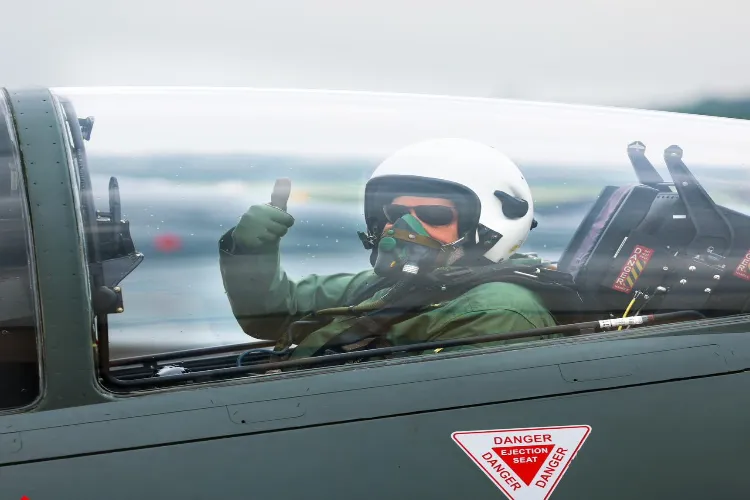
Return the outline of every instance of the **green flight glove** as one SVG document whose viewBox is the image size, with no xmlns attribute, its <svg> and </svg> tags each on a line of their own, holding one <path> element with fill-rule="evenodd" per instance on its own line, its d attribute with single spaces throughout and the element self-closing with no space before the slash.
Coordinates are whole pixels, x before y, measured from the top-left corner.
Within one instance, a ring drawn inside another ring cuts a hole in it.
<svg viewBox="0 0 750 500">
<path fill-rule="evenodd" d="M 241 218 L 231 234 L 236 246 L 250 250 L 254 250 L 264 246 L 277 243 L 287 232 L 294 223 L 294 218 L 286 212 L 287 204 L 291 188 L 291 182 L 287 179 L 277 179 L 271 198 L 271 203 L 251 206 Z"/>
</svg>

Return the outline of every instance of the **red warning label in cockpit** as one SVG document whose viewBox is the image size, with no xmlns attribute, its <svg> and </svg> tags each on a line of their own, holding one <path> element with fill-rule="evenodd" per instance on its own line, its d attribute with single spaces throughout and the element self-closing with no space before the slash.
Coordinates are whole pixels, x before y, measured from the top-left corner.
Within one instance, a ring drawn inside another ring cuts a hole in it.
<svg viewBox="0 0 750 500">
<path fill-rule="evenodd" d="M 612 286 L 612 289 L 626 293 L 630 293 L 642 273 L 653 256 L 654 250 L 644 246 L 636 245 L 631 254 L 626 261 Z"/>
<path fill-rule="evenodd" d="M 748 250 L 743 259 L 737 266 L 733 274 L 738 277 L 745 280 L 750 281 L 750 250 Z"/>
<path fill-rule="evenodd" d="M 452 436 L 453 440 L 499 489 L 511 500 L 548 500 L 590 433 L 592 428 L 587 425 L 570 425 L 572 426 L 519 428 L 454 432 Z"/>
</svg>

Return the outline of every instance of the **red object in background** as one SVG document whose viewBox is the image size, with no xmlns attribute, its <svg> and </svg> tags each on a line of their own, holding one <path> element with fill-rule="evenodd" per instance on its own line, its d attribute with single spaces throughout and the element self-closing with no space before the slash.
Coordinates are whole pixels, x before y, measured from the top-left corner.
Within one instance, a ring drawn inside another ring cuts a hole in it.
<svg viewBox="0 0 750 500">
<path fill-rule="evenodd" d="M 181 247 L 181 239 L 178 235 L 170 234 L 163 234 L 155 237 L 154 242 L 155 246 L 158 251 L 168 253 L 178 251 Z"/>
</svg>

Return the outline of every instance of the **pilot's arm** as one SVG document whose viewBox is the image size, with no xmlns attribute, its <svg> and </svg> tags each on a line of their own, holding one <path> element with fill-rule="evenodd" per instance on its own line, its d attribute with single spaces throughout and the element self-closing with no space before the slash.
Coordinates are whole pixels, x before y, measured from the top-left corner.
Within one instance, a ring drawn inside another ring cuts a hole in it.
<svg viewBox="0 0 750 500">
<path fill-rule="evenodd" d="M 289 279 L 280 265 L 279 242 L 294 223 L 294 218 L 285 211 L 269 204 L 252 205 L 236 226 L 223 235 L 219 243 L 220 267 L 224 287 L 234 314 L 244 332 L 256 338 L 275 340 L 282 335 L 291 317 L 297 318 L 315 310 L 344 305 L 353 293 L 372 278 L 372 271 L 355 274 L 311 275 L 295 282 Z"/>
</svg>

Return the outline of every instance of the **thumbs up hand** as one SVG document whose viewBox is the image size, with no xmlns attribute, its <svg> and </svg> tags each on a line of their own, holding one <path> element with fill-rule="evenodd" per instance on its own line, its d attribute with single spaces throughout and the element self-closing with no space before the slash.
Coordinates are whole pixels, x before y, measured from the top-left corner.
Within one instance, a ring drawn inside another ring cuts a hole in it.
<svg viewBox="0 0 750 500">
<path fill-rule="evenodd" d="M 291 190 L 291 180 L 286 178 L 282 178 L 276 180 L 271 197 L 271 201 L 270 205 L 285 211 L 287 210 L 287 204 Z"/>
<path fill-rule="evenodd" d="M 236 244 L 249 249 L 254 249 L 269 244 L 276 243 L 287 233 L 289 228 L 294 224 L 294 218 L 286 212 L 289 197 L 291 189 L 291 181 L 287 179 L 278 179 L 275 184 L 270 203 L 251 206 L 241 218 L 233 231 L 232 236 Z"/>
</svg>

